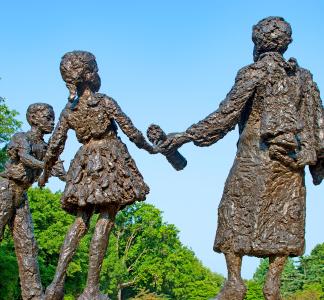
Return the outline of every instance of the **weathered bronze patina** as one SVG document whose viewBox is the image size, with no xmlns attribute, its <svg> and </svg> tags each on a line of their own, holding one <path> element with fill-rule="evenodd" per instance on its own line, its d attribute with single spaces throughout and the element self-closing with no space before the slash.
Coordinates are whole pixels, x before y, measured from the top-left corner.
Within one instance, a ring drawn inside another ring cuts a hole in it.
<svg viewBox="0 0 324 300">
<path fill-rule="evenodd" d="M 265 298 L 269 300 L 280 300 L 280 276 L 288 256 L 298 256 L 304 253 L 305 213 L 305 194 L 304 169 L 306 165 L 310 165 L 315 185 L 319 184 L 323 176 L 323 151 L 324 147 L 323 112 L 319 91 L 309 71 L 300 67 L 294 57 L 287 61 L 282 57 L 292 40 L 291 26 L 281 17 L 267 17 L 253 27 L 252 39 L 254 43 L 254 63 L 241 69 L 238 73 L 233 87 L 217 110 L 198 123 L 191 126 L 185 132 L 170 135 L 165 142 L 159 145 L 161 153 L 168 154 L 178 148 L 183 144 L 192 141 L 198 146 L 208 146 L 218 141 L 238 124 L 239 134 L 236 157 L 226 183 L 218 211 L 218 226 L 214 246 L 214 251 L 224 253 L 228 269 L 228 279 L 217 299 L 222 300 L 240 300 L 244 298 L 246 288 L 240 274 L 243 255 L 262 257 L 269 257 L 270 263 L 263 291 Z"/>
<path fill-rule="evenodd" d="M 36 103 L 29 106 L 26 115 L 29 123 L 31 127 L 30 131 L 17 133 L 13 136 L 8 146 L 8 152 L 9 160 L 6 164 L 5 169 L 0 175 L 0 241 L 6 225 L 8 224 L 13 237 L 18 264 L 22 296 L 23 300 L 38 300 L 43 299 L 43 294 L 38 265 L 37 258 L 37 246 L 34 236 L 32 220 L 26 191 L 38 178 L 42 172 L 44 164 L 43 159 L 47 149 L 47 145 L 44 141 L 43 136 L 52 132 L 54 127 L 54 112 L 52 106 L 44 103 Z M 59 177 L 65 181 L 65 172 L 62 164 L 59 160 L 52 170 L 51 175 Z"/>
<path fill-rule="evenodd" d="M 141 132 L 133 125 L 131 121 L 123 112 L 115 100 L 108 96 L 97 93 L 100 87 L 100 79 L 95 58 L 91 53 L 83 51 L 75 51 L 64 54 L 60 66 L 61 74 L 70 92 L 69 101 L 61 114 L 59 121 L 49 142 L 49 148 L 45 157 L 45 169 L 40 181 L 40 185 L 44 185 L 51 170 L 59 155 L 63 150 L 69 128 L 74 130 L 78 140 L 82 145 L 74 157 L 67 174 L 66 186 L 61 200 L 63 209 L 72 214 L 76 214 L 76 220 L 69 230 L 62 246 L 58 264 L 53 282 L 46 290 L 46 300 L 63 299 L 64 293 L 64 282 L 68 265 L 76 250 L 80 240 L 88 230 L 89 221 L 94 212 L 98 212 L 99 216 L 91 242 L 89 254 L 89 267 L 86 287 L 79 300 L 91 300 L 108 299 L 106 295 L 101 295 L 99 291 L 99 278 L 102 262 L 108 245 L 109 235 L 114 224 L 115 215 L 120 209 L 137 201 L 144 201 L 149 190 L 128 151 L 117 135 L 117 126 L 140 148 L 144 149 L 150 153 L 154 152 L 153 148 L 145 139 Z"/>
</svg>

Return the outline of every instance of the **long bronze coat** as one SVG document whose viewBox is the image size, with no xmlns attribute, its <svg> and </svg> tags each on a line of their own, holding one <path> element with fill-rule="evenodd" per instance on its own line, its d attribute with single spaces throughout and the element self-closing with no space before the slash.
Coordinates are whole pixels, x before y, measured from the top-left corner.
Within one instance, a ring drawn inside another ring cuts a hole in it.
<svg viewBox="0 0 324 300">
<path fill-rule="evenodd" d="M 294 58 L 286 62 L 279 53 L 270 52 L 261 56 L 258 61 L 240 70 L 236 78 L 235 84 L 217 111 L 198 123 L 191 126 L 187 131 L 197 146 L 207 146 L 217 141 L 239 124 L 239 138 L 236 158 L 227 179 L 218 211 L 218 226 L 214 246 L 215 251 L 224 253 L 233 252 L 243 255 L 250 255 L 262 257 L 272 255 L 285 255 L 296 256 L 304 252 L 305 198 L 304 167 L 292 167 L 301 158 L 307 164 L 314 164 L 323 141 L 322 118 L 322 106 L 318 90 L 309 71 L 300 68 Z"/>
</svg>

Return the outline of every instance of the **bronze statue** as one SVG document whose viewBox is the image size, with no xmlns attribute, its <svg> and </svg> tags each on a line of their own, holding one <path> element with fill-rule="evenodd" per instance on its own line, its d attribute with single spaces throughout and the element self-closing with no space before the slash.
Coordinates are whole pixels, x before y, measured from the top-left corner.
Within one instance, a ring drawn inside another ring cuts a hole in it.
<svg viewBox="0 0 324 300">
<path fill-rule="evenodd" d="M 288 256 L 300 256 L 304 251 L 305 213 L 305 196 L 304 169 L 306 165 L 311 166 L 315 185 L 319 184 L 323 176 L 323 163 L 319 163 L 323 157 L 324 150 L 323 109 L 318 89 L 309 71 L 300 67 L 294 57 L 287 61 L 282 57 L 292 40 L 291 26 L 281 17 L 269 17 L 260 21 L 253 29 L 252 39 L 254 43 L 254 63 L 241 69 L 238 73 L 233 87 L 217 110 L 198 123 L 191 126 L 185 132 L 169 135 L 166 141 L 159 145 L 159 151 L 165 154 L 173 152 L 183 144 L 192 141 L 198 146 L 208 146 L 218 141 L 238 124 L 239 134 L 236 157 L 226 183 L 218 211 L 218 226 L 214 246 L 214 250 L 225 254 L 228 271 L 228 279 L 216 300 L 241 300 L 245 296 L 246 288 L 241 277 L 241 262 L 244 255 L 270 258 L 270 263 L 263 291 L 266 300 L 280 300 L 280 276 Z"/>
<path fill-rule="evenodd" d="M 9 161 L 6 163 L 4 172 L 0 173 L 0 241 L 6 225 L 8 224 L 13 237 L 18 264 L 20 281 L 22 293 L 22 298 L 27 300 L 38 300 L 43 299 L 43 294 L 38 265 L 37 258 L 37 246 L 34 236 L 32 220 L 28 202 L 26 190 L 37 180 L 42 171 L 44 164 L 42 160 L 46 152 L 47 146 L 43 139 L 43 136 L 52 132 L 54 127 L 54 112 L 52 106 L 44 103 L 36 103 L 29 106 L 26 115 L 28 122 L 31 126 L 31 131 L 16 133 L 12 138 L 8 146 L 8 151 Z M 53 169 L 51 174 L 65 180 L 65 172 L 61 161 L 58 161 Z"/>
<path fill-rule="evenodd" d="M 99 289 L 99 276 L 103 259 L 108 245 L 109 235 L 113 227 L 116 213 L 122 208 L 135 202 L 145 200 L 149 190 L 128 151 L 117 135 L 117 124 L 138 148 L 144 149 L 150 153 L 154 153 L 154 149 L 145 139 L 141 132 L 133 125 L 131 121 L 123 112 L 115 100 L 108 96 L 98 93 L 100 86 L 100 79 L 95 58 L 91 53 L 83 51 L 74 51 L 65 54 L 61 60 L 60 69 L 62 77 L 66 84 L 70 94 L 68 103 L 62 112 L 59 121 L 49 142 L 49 147 L 44 160 L 45 164 L 44 171 L 39 181 L 40 185 L 44 185 L 51 170 L 59 155 L 63 150 L 69 128 L 76 132 L 77 139 L 82 145 L 74 157 L 67 174 L 66 186 L 61 201 L 63 209 L 72 214 L 76 214 L 76 220 L 69 230 L 62 246 L 58 264 L 53 282 L 46 290 L 45 296 L 46 300 L 63 299 L 64 293 L 64 284 L 67 268 L 76 250 L 80 240 L 88 230 L 89 221 L 94 212 L 98 212 L 99 216 L 91 242 L 89 254 L 89 267 L 86 287 L 79 300 L 91 300 L 108 299 L 106 295 L 101 295 Z"/>
</svg>

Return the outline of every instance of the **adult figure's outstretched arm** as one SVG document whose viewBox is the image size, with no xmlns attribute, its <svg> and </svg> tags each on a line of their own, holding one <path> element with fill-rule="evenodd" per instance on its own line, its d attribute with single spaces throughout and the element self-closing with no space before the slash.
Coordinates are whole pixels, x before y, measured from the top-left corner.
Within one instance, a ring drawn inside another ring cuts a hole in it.
<svg viewBox="0 0 324 300">
<path fill-rule="evenodd" d="M 202 147 L 212 145 L 222 138 L 230 131 L 234 129 L 241 117 L 244 117 L 245 110 L 248 110 L 248 105 L 256 89 L 259 79 L 261 75 L 258 70 L 254 69 L 253 66 L 247 66 L 239 71 L 236 77 L 234 85 L 226 97 L 221 103 L 218 109 L 199 122 L 191 126 L 184 132 L 172 134 L 168 135 L 168 139 L 158 147 L 162 153 L 173 151 L 188 142 L 193 141 L 195 145 Z"/>
</svg>

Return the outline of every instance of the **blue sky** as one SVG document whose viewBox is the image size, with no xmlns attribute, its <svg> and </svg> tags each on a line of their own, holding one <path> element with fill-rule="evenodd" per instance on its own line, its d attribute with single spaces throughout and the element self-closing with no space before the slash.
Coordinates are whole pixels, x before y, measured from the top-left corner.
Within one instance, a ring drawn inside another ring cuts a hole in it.
<svg viewBox="0 0 324 300">
<path fill-rule="evenodd" d="M 216 109 L 232 85 L 237 71 L 242 67 L 252 62 L 251 28 L 259 19 L 272 15 L 282 16 L 292 24 L 294 40 L 285 56 L 296 57 L 300 65 L 311 70 L 320 89 L 324 89 L 323 35 L 324 2 L 319 0 L 299 1 L 233 1 L 173 1 L 169 0 L 159 1 L 14 1 L 1 1 L 1 16 L 0 95 L 6 97 L 10 107 L 20 112 L 20 119 L 26 123 L 24 117 L 28 105 L 34 102 L 46 102 L 52 104 L 58 117 L 65 104 L 68 94 L 59 72 L 60 57 L 66 52 L 73 50 L 88 50 L 96 55 L 102 81 L 101 91 L 115 98 L 137 127 L 144 132 L 150 123 L 157 123 L 167 132 L 182 131 Z M 151 190 L 148 200 L 163 211 L 165 220 L 179 227 L 182 242 L 192 248 L 205 265 L 222 274 L 226 274 L 226 266 L 223 256 L 212 251 L 217 219 L 217 207 L 222 194 L 223 186 L 235 156 L 237 135 L 236 129 L 215 145 L 207 148 L 197 148 L 193 144 L 185 145 L 180 151 L 188 160 L 187 169 L 177 173 L 162 156 L 152 156 L 134 146 L 121 134 Z M 323 215 L 324 211 L 323 186 L 313 187 L 307 170 L 307 188 L 306 253 L 323 240 Z M 72 132 L 67 142 L 63 157 L 67 166 L 79 146 Z M 242 273 L 245 278 L 250 278 L 258 264 L 258 259 L 248 258 L 244 260 Z M 48 185 L 53 190 L 63 189 L 64 185 L 53 178 Z"/>
</svg>

